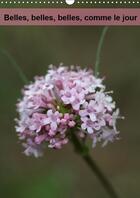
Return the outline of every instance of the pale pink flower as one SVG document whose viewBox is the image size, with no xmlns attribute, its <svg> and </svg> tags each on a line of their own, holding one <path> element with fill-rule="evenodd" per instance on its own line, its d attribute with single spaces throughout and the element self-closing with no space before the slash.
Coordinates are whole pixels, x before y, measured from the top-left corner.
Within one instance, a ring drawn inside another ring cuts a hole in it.
<svg viewBox="0 0 140 198">
<path fill-rule="evenodd" d="M 69 142 L 71 130 L 74 131 L 79 138 L 83 138 L 86 136 L 92 139 L 94 148 L 99 141 L 104 145 L 117 139 L 118 133 L 116 126 L 116 122 L 119 117 L 119 111 L 115 109 L 115 103 L 110 95 L 105 90 L 105 85 L 101 82 L 104 80 L 94 76 L 92 70 L 83 69 L 74 66 L 68 67 L 62 65 L 57 68 L 51 65 L 46 76 L 38 77 L 35 78 L 34 82 L 24 87 L 22 91 L 23 96 L 21 100 L 18 101 L 17 108 L 20 117 L 16 121 L 16 130 L 20 139 L 23 143 L 25 149 L 24 153 L 27 155 L 33 155 L 37 157 L 41 156 L 46 145 L 50 148 L 59 149 Z"/>
<path fill-rule="evenodd" d="M 89 116 L 92 122 L 93 120 L 93 122 L 96 121 L 96 113 L 97 105 L 95 101 L 93 100 L 92 100 L 88 103 L 89 102 L 84 103 L 83 107 L 84 105 L 84 109 L 79 111 L 79 115 L 82 117 Z"/>
<path fill-rule="evenodd" d="M 29 130 L 34 131 L 38 132 L 37 133 L 41 130 L 43 125 L 44 125 L 44 121 L 43 121 L 46 117 L 46 115 L 39 113 L 33 113 L 32 117 L 29 122 L 30 122 L 29 125 Z"/>
<path fill-rule="evenodd" d="M 81 127 L 83 130 L 87 130 L 88 133 L 91 134 L 94 132 L 94 124 L 92 120 L 90 118 L 86 117 L 82 117 L 81 119 L 83 123 L 82 123 Z"/>
<path fill-rule="evenodd" d="M 24 152 L 27 156 L 34 155 L 36 157 L 41 157 L 43 155 L 42 148 L 41 146 L 33 142 L 32 139 L 27 139 L 27 142 L 25 143 L 23 143 L 24 148 L 25 146 L 25 151 Z"/>
<path fill-rule="evenodd" d="M 51 111 L 53 110 L 48 110 L 47 113 L 47 117 L 43 120 L 43 124 L 46 125 L 50 124 L 50 127 L 52 131 L 55 131 L 56 130 L 59 123 L 60 123 L 60 119 L 62 116 L 62 114 L 57 111 L 55 112 Z"/>
</svg>

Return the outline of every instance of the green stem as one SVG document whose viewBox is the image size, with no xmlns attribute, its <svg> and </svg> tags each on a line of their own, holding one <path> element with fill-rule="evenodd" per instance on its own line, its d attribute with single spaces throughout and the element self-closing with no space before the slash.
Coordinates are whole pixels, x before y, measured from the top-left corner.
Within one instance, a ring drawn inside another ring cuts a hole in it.
<svg viewBox="0 0 140 198">
<path fill-rule="evenodd" d="M 106 177 L 99 168 L 94 161 L 90 156 L 88 152 L 88 150 L 84 143 L 80 141 L 79 140 L 75 134 L 76 133 L 71 132 L 71 139 L 74 145 L 76 151 L 79 153 L 90 168 L 96 175 L 99 179 L 103 186 L 110 196 L 112 198 L 119 198 L 112 185 Z M 1 53 L 7 57 L 10 61 L 12 63 L 13 67 L 15 70 L 19 75 L 19 76 L 24 83 L 27 83 L 28 81 L 26 77 L 16 62 L 13 58 L 7 51 L 0 49 Z M 107 31 L 108 27 L 105 27 L 103 30 L 99 43 L 96 56 L 95 71 L 95 75 L 98 75 L 98 72 L 100 60 L 100 55 L 103 42 L 105 35 Z"/>
<path fill-rule="evenodd" d="M 0 52 L 9 59 L 10 63 L 11 62 L 14 69 L 16 71 L 23 82 L 23 83 L 27 84 L 28 82 L 27 78 L 26 77 L 21 69 L 13 58 L 6 50 L 0 49 Z"/>
<path fill-rule="evenodd" d="M 104 27 L 102 32 L 101 35 L 97 49 L 96 57 L 95 66 L 95 76 L 98 76 L 99 74 L 99 67 L 100 63 L 101 51 L 103 44 L 106 33 L 108 29 L 107 25 L 106 27 Z"/>
<path fill-rule="evenodd" d="M 100 181 L 102 185 L 110 197 L 111 198 L 119 198 L 119 197 L 113 187 L 111 183 L 110 182 L 103 173 L 92 158 L 91 157 L 89 154 L 87 149 L 84 144 L 80 141 L 79 140 L 73 131 L 72 133 L 71 131 L 71 140 L 74 146 L 76 151 L 80 154 L 86 163 L 92 171 L 93 172 L 94 172 L 97 177 Z"/>
</svg>

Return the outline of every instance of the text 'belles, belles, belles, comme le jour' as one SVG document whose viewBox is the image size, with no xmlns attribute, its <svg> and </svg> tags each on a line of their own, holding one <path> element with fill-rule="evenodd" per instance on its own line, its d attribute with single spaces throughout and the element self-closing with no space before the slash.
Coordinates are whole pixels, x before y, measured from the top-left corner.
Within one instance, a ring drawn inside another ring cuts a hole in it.
<svg viewBox="0 0 140 198">
<path fill-rule="evenodd" d="M 2 16 L 5 22 L 6 21 L 24 21 L 28 22 L 33 21 L 49 21 L 47 22 L 52 21 L 50 22 L 65 21 L 63 22 L 68 21 L 79 22 L 86 21 L 84 22 L 93 21 L 119 21 L 123 22 L 130 21 L 136 21 L 138 18 L 138 16 L 134 15 L 124 15 L 126 14 L 118 15 L 117 14 L 106 16 L 98 15 L 87 15 L 83 16 L 67 14 L 68 15 L 62 15 L 58 14 L 57 16 L 49 15 L 43 15 L 45 14 L 38 15 L 32 14 L 28 16 L 26 15 L 22 15 L 16 14 L 12 15 L 8 14 L 5 14 Z"/>
</svg>

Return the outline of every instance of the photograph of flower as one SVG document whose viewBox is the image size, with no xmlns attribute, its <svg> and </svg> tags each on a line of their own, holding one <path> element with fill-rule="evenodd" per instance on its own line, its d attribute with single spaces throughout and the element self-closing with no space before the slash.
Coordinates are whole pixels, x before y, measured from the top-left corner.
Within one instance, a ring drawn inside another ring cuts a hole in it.
<svg viewBox="0 0 140 198">
<path fill-rule="evenodd" d="M 19 198 L 72 198 L 84 198 L 88 197 L 103 198 L 123 198 L 140 197 L 140 192 L 139 188 L 140 176 L 139 171 L 140 161 L 138 153 L 140 150 L 139 137 L 139 115 L 140 85 L 140 59 L 139 55 L 140 47 L 140 27 L 98 27 L 94 26 L 88 27 L 43 27 L 0 27 L 0 35 L 1 39 L 0 50 L 0 58 L 1 62 L 0 71 L 0 98 L 1 138 L 0 143 L 1 147 L 0 174 L 0 194 L 6 198 L 10 197 Z"/>
</svg>

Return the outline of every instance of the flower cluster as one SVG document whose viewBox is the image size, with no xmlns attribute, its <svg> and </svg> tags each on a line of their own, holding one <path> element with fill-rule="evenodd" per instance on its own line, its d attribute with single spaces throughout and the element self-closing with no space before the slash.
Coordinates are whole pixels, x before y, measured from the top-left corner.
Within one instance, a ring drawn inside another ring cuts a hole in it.
<svg viewBox="0 0 140 198">
<path fill-rule="evenodd" d="M 105 92 L 105 87 L 102 83 L 103 79 L 98 78 L 93 75 L 92 71 L 73 66 L 69 67 L 63 66 L 56 67 L 51 65 L 46 76 L 36 77 L 34 82 L 24 87 L 23 92 L 22 90 L 23 98 L 17 103 L 17 110 L 19 114 L 19 119 L 16 119 L 17 124 L 16 128 L 19 138 L 23 141 L 24 151 L 26 155 L 33 155 L 36 157 L 41 156 L 46 145 L 51 148 L 59 149 L 65 144 L 67 144 L 70 138 L 70 134 L 72 130 L 80 138 L 90 137 L 93 143 L 93 147 L 95 147 L 97 142 L 102 142 L 102 145 L 105 145 L 109 142 L 111 142 L 118 137 L 118 132 L 116 128 L 116 121 L 119 116 L 119 110 L 115 108 L 115 102 L 113 102 L 112 97 L 108 94 L 111 92 Z"/>
</svg>

